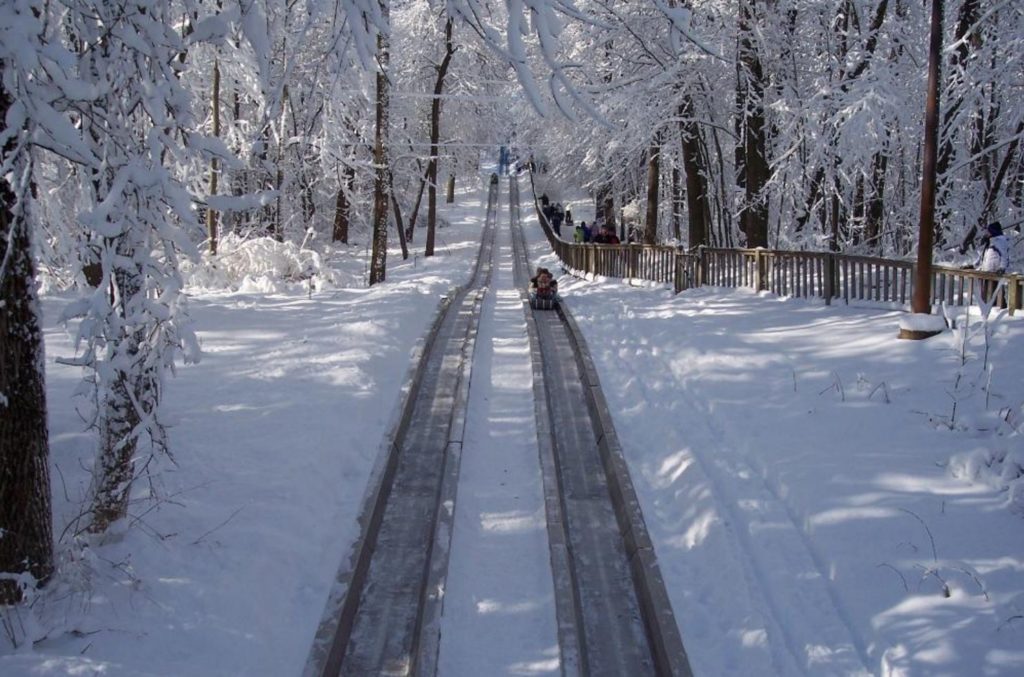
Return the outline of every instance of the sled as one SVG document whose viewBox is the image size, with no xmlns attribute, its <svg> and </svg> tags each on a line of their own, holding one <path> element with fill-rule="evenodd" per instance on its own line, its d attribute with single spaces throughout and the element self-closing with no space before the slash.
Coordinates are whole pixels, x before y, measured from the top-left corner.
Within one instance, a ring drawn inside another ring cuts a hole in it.
<svg viewBox="0 0 1024 677">
<path fill-rule="evenodd" d="M 553 310 L 557 307 L 558 303 L 557 297 L 553 295 L 532 294 L 530 297 L 530 307 L 536 310 Z"/>
</svg>

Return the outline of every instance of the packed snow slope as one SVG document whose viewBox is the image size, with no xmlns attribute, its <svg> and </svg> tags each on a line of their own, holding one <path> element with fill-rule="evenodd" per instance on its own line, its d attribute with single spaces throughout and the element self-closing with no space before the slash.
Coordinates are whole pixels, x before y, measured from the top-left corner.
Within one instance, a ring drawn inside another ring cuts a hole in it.
<svg viewBox="0 0 1024 677">
<path fill-rule="evenodd" d="M 558 283 L 586 335 L 637 488 L 693 668 L 698 675 L 888 674 L 893 675 L 1024 675 L 1024 362 L 1024 319 L 995 312 L 985 325 L 978 314 L 958 318 L 959 329 L 922 342 L 897 340 L 899 311 L 881 306 L 856 307 L 778 298 L 745 290 L 705 288 L 674 296 L 669 288 L 615 279 L 580 280 L 565 274 Z M 535 257 L 556 267 L 533 215 L 530 231 Z M 590 221 L 586 201 L 571 203 L 576 218 Z"/>
</svg>

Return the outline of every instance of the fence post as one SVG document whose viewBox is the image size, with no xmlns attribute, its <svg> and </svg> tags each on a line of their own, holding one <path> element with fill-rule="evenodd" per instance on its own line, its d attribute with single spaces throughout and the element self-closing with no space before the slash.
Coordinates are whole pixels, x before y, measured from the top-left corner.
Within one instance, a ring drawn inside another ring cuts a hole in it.
<svg viewBox="0 0 1024 677">
<path fill-rule="evenodd" d="M 907 298 L 912 298 L 914 289 L 914 285 L 917 278 L 916 274 L 917 270 L 917 265 L 915 261 L 911 266 L 909 276 L 907 283 L 909 293 Z"/>
<path fill-rule="evenodd" d="M 699 287 L 706 285 L 707 275 L 707 255 L 705 245 L 702 244 L 697 247 L 697 273 L 696 286 Z"/>
<path fill-rule="evenodd" d="M 1013 315 L 1016 309 L 1021 306 L 1020 287 L 1022 280 L 1022 276 L 1015 274 L 1007 275 L 1007 303 L 1009 314 Z"/>
<path fill-rule="evenodd" d="M 673 253 L 673 262 L 674 268 L 673 272 L 674 278 L 674 290 L 676 294 L 680 293 L 681 291 L 683 275 L 682 270 L 682 266 L 685 259 L 680 256 L 681 248 L 677 248 Z"/>
<path fill-rule="evenodd" d="M 756 280 L 755 285 L 756 291 L 763 291 L 767 289 L 767 257 L 762 256 L 762 249 L 757 247 L 754 251 L 756 274 Z"/>
<path fill-rule="evenodd" d="M 831 301 L 834 295 L 834 284 L 835 278 L 834 274 L 835 268 L 835 262 L 833 253 L 825 253 L 823 272 L 824 277 L 823 284 L 823 293 L 826 305 L 831 305 Z"/>
</svg>

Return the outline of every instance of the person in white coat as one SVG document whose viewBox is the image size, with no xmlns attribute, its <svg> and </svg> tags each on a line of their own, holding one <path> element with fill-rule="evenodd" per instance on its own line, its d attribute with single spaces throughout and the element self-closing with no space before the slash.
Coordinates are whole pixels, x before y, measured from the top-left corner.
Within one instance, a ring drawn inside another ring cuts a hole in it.
<svg viewBox="0 0 1024 677">
<path fill-rule="evenodd" d="M 1009 240 L 1003 233 L 1000 222 L 995 222 L 988 225 L 986 231 L 981 240 L 974 266 L 977 270 L 985 272 L 994 272 L 1000 274 L 1004 274 L 1009 266 Z"/>
<path fill-rule="evenodd" d="M 1004 274 L 1009 266 L 1009 239 L 1004 235 L 1000 222 L 993 222 L 987 226 L 986 232 L 982 237 L 978 246 L 978 255 L 973 266 L 967 266 L 983 272 L 995 273 L 1000 275 Z M 997 298 L 1000 283 L 995 280 L 982 280 L 981 291 L 985 303 L 997 304 L 1001 307 L 1006 306 L 1003 298 Z"/>
</svg>

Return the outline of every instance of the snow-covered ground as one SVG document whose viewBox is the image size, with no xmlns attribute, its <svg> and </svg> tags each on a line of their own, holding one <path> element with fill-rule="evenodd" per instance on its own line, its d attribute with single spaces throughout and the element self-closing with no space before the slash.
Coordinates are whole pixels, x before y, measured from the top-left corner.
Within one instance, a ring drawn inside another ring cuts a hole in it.
<svg viewBox="0 0 1024 677">
<path fill-rule="evenodd" d="M 311 254 L 266 246 L 256 253 L 224 253 L 220 271 L 197 271 L 190 305 L 204 353 L 200 365 L 181 367 L 165 392 L 174 462 L 158 461 L 159 503 L 139 501 L 132 510 L 131 527 L 105 545 L 64 530 L 83 506 L 94 443 L 83 417 L 89 402 L 71 397 L 81 379 L 78 369 L 55 364 L 55 358 L 74 354 L 69 333 L 56 322 L 66 298 L 44 299 L 55 519 L 61 557 L 61 580 L 31 613 L 21 610 L 7 617 L 23 636 L 27 632 L 36 642 L 13 651 L 0 632 L 0 675 L 293 675 L 301 671 L 334 576 L 358 532 L 356 520 L 382 437 L 392 423 L 415 347 L 430 326 L 442 295 L 469 279 L 483 224 L 483 182 L 464 192 L 446 215 L 452 226 L 438 231 L 437 257 L 403 260 L 396 249 L 389 253 L 388 282 L 365 289 L 367 254 L 364 242 L 337 251 L 324 265 L 323 278 L 335 282 L 310 295 L 307 282 L 281 283 L 289 263 L 308 264 Z M 252 255 L 274 264 L 244 263 Z M 212 290 L 228 283 L 239 291 Z"/>
<path fill-rule="evenodd" d="M 542 480 L 538 457 L 530 349 L 521 297 L 513 282 L 512 243 L 508 224 L 507 185 L 502 187 L 491 289 L 484 301 L 473 365 L 465 442 L 463 449 L 441 638 L 439 674 L 469 677 L 496 674 L 545 675 L 559 674 L 553 583 L 550 565 Z"/>
<path fill-rule="evenodd" d="M 879 307 L 855 307 L 782 299 L 746 290 L 701 289 L 674 296 L 669 289 L 614 280 L 582 281 L 566 276 L 558 283 L 586 335 L 630 466 L 693 667 L 698 675 L 829 674 L 1024 675 L 1024 478 L 1005 482 L 1024 471 L 1024 318 L 1001 314 L 990 323 L 988 341 L 975 308 L 966 347 L 963 333 L 951 332 L 923 342 L 897 340 L 899 312 Z M 546 250 L 534 215 L 530 232 L 536 257 Z M 586 202 L 574 201 L 574 215 L 590 221 Z"/>
<path fill-rule="evenodd" d="M 1024 462 L 1024 319 L 999 317 L 986 343 L 975 313 L 966 350 L 953 332 L 922 342 L 897 341 L 897 312 L 886 308 L 831 306 L 733 290 L 701 289 L 675 296 L 661 287 L 561 278 L 560 285 L 593 351 L 693 666 L 698 675 L 900 674 L 1024 675 L 1024 503 L 1020 479 L 1008 490 L 998 473 Z M 238 281 L 240 292 L 194 288 L 192 307 L 205 355 L 200 365 L 181 368 L 166 393 L 176 465 L 161 460 L 157 480 L 162 502 L 137 502 L 131 527 L 103 544 L 63 533 L 61 579 L 33 609 L 6 615 L 5 624 L 38 640 L 15 650 L 0 644 L 1 675 L 295 675 L 301 670 L 331 583 L 356 533 L 356 519 L 382 436 L 391 423 L 415 346 L 431 323 L 440 295 L 469 276 L 483 217 L 480 190 L 472 190 L 449 214 L 439 258 L 402 262 L 391 252 L 388 283 L 364 290 L 365 250 L 356 246 L 317 264 L 333 268 L 332 283 L 309 296 L 302 282 L 289 287 L 256 278 Z M 550 569 L 545 557 L 526 342 L 504 255 L 508 234 L 500 234 L 502 251 L 477 344 L 441 657 L 443 675 L 534 674 L 553 669 Z M 58 536 L 81 509 L 93 441 L 72 399 L 80 374 L 53 359 L 73 353 L 68 334 L 54 321 L 66 299 L 45 299 L 54 495 Z M 523 209 L 535 257 L 545 250 L 531 210 Z M 219 275 L 205 274 L 206 286 L 225 284 Z M 473 631 L 469 645 L 452 636 Z"/>
</svg>

